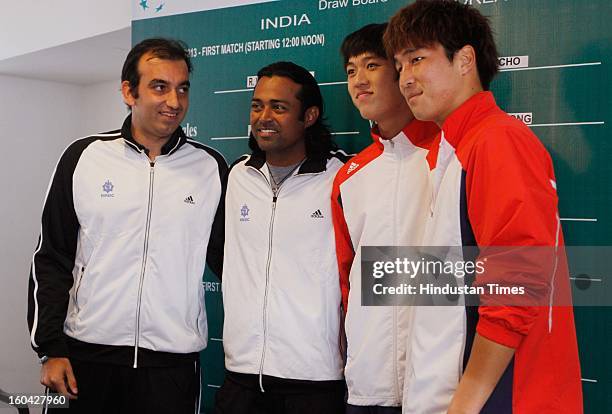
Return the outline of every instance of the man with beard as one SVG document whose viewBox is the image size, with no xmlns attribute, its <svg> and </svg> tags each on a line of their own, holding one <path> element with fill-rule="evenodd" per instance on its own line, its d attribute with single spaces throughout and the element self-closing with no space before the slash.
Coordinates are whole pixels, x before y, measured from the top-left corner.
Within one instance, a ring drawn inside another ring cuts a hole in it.
<svg viewBox="0 0 612 414">
<path fill-rule="evenodd" d="M 183 43 L 166 39 L 148 39 L 138 43 L 129 53 L 123 66 L 121 89 L 124 101 L 132 111 L 119 130 L 77 140 L 65 150 L 52 177 L 42 214 L 41 233 L 31 266 L 28 316 L 32 346 L 41 358 L 41 383 L 71 399 L 69 411 L 88 414 L 113 412 L 192 413 L 199 407 L 200 385 L 199 351 L 207 345 L 207 322 L 201 281 L 206 261 L 214 272 L 220 274 L 222 261 L 222 219 L 219 207 L 227 166 L 222 156 L 211 148 L 187 139 L 180 124 L 188 110 L 191 64 Z"/>
<path fill-rule="evenodd" d="M 216 413 L 247 414 L 331 414 L 343 412 L 344 398 L 343 364 L 339 344 L 340 333 L 341 299 L 335 252 L 330 200 L 333 177 L 343 164 L 342 152 L 338 152 L 323 121 L 323 100 L 315 78 L 305 69 L 291 62 L 278 62 L 260 69 L 251 104 L 250 118 L 252 133 L 249 143 L 252 153 L 237 160 L 230 169 L 226 199 L 226 235 L 223 289 L 224 312 L 224 342 L 226 378 L 216 397 Z"/>
</svg>

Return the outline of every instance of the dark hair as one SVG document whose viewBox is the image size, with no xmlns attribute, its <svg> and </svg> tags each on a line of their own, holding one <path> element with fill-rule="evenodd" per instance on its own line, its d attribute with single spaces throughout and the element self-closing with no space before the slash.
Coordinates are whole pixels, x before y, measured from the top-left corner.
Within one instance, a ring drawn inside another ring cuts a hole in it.
<svg viewBox="0 0 612 414">
<path fill-rule="evenodd" d="M 384 35 L 384 43 L 387 54 L 391 57 L 406 47 L 418 48 L 431 46 L 435 43 L 441 44 L 444 48 L 449 61 L 452 61 L 455 53 L 464 46 L 469 45 L 475 49 L 478 73 L 481 84 L 484 90 L 489 90 L 490 83 L 498 71 L 498 54 L 489 20 L 476 9 L 468 5 L 462 4 L 454 0 L 418 0 L 398 11 L 391 19 Z"/>
<path fill-rule="evenodd" d="M 175 40 L 163 38 L 150 38 L 142 41 L 133 47 L 128 54 L 123 66 L 121 76 L 121 81 L 128 81 L 130 85 L 130 92 L 134 97 L 138 97 L 138 87 L 141 75 L 138 71 L 138 64 L 142 56 L 148 53 L 152 54 L 156 58 L 167 60 L 184 60 L 190 74 L 192 71 L 192 64 L 189 56 L 186 50 L 186 46 L 183 42 Z"/>
<path fill-rule="evenodd" d="M 323 99 L 317 82 L 310 72 L 304 68 L 294 63 L 281 61 L 266 66 L 259 70 L 257 74 L 258 78 L 265 77 L 285 77 L 302 86 L 295 97 L 301 102 L 301 115 L 300 119 L 303 120 L 307 109 L 314 106 L 319 109 L 319 116 L 313 125 L 307 128 L 305 139 L 306 154 L 308 158 L 316 158 L 327 157 L 330 151 L 337 149 L 337 146 L 332 139 L 330 130 L 325 123 Z M 254 137 L 251 132 L 249 139 L 249 147 L 254 153 L 263 154 Z"/>
<path fill-rule="evenodd" d="M 341 46 L 341 51 L 344 61 L 344 66 L 346 67 L 350 58 L 366 53 L 372 53 L 381 58 L 387 59 L 387 55 L 383 43 L 383 35 L 387 26 L 387 22 L 380 24 L 369 24 L 352 33 L 345 37 Z"/>
</svg>

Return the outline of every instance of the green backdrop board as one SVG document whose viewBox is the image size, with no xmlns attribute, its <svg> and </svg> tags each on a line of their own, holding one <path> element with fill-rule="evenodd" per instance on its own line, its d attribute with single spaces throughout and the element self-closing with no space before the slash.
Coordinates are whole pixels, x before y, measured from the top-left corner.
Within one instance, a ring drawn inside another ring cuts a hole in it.
<svg viewBox="0 0 612 414">
<path fill-rule="evenodd" d="M 471 4 L 492 19 L 499 47 L 501 72 L 491 86 L 500 106 L 529 125 L 552 154 L 557 174 L 561 215 L 567 244 L 579 246 L 608 246 L 612 244 L 612 172 L 610 130 L 612 81 L 609 66 L 612 55 L 612 32 L 609 25 L 612 8 L 611 0 L 460 0 Z M 369 143 L 369 126 L 352 106 L 346 90 L 346 79 L 338 49 L 345 35 L 368 23 L 385 21 L 408 1 L 402 0 L 207 1 L 195 0 L 170 1 L 134 0 L 133 43 L 155 35 L 181 39 L 187 43 L 195 65 L 192 81 L 191 107 L 183 126 L 188 135 L 221 151 L 230 163 L 247 150 L 249 105 L 255 74 L 260 67 L 277 60 L 291 60 L 313 71 L 322 88 L 329 120 L 338 143 L 347 151 L 356 152 Z M 575 309 L 581 359 L 586 413 L 611 412 L 610 388 L 612 376 L 611 349 L 612 313 L 609 307 Z M 208 348 L 202 352 L 203 372 L 203 411 L 210 411 L 216 390 L 223 381 L 222 306 L 219 281 L 207 272 L 204 276 L 210 336 Z M 571 263 L 574 289 L 609 290 L 610 274 L 583 275 L 579 264 Z"/>
</svg>

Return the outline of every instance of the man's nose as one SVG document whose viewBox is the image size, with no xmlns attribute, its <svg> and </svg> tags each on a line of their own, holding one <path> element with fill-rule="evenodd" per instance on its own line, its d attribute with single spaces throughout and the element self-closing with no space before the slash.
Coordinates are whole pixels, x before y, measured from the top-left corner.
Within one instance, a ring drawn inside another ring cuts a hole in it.
<svg viewBox="0 0 612 414">
<path fill-rule="evenodd" d="M 401 88 L 406 88 L 411 86 L 414 82 L 414 75 L 412 69 L 408 65 L 404 65 L 399 75 L 399 84 Z"/>
<path fill-rule="evenodd" d="M 272 110 L 269 106 L 265 106 L 260 113 L 259 121 L 268 121 L 272 119 Z"/>
<path fill-rule="evenodd" d="M 354 78 L 355 86 L 363 86 L 368 84 L 368 80 L 363 70 L 356 70 Z"/>
<path fill-rule="evenodd" d="M 178 109 L 180 105 L 178 96 L 177 91 L 173 90 L 171 90 L 166 97 L 166 105 L 171 108 L 176 109 Z"/>
</svg>

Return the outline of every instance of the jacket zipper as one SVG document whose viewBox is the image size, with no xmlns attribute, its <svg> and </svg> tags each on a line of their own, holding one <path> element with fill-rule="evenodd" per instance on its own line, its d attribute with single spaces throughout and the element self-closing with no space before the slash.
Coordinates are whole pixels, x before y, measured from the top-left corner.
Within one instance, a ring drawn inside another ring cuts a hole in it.
<svg viewBox="0 0 612 414">
<path fill-rule="evenodd" d="M 269 229 L 268 252 L 266 266 L 266 277 L 262 318 L 263 326 L 263 343 L 259 374 L 259 384 L 261 392 L 265 392 L 263 385 L 263 371 L 267 341 L 267 301 L 269 289 L 269 285 L 270 269 L 272 253 L 272 246 L 274 222 L 277 199 L 278 199 L 278 194 L 280 187 L 274 190 L 270 182 L 263 172 L 257 170 L 265 179 L 273 193 L 272 204 L 272 208 Z"/>
<path fill-rule="evenodd" d="M 271 218 L 270 222 L 269 233 L 268 254 L 266 266 L 266 280 L 263 311 L 263 335 L 264 333 L 263 346 L 259 374 L 259 383 L 261 391 L 265 393 L 263 386 L 263 371 L 267 341 L 267 300 L 269 289 L 269 284 L 270 268 L 272 252 L 272 240 L 275 214 L 277 199 L 277 193 L 273 196 Z"/>
<path fill-rule="evenodd" d="M 75 302 L 77 313 L 79 312 L 78 297 L 78 292 L 80 288 L 82 281 L 83 276 L 85 271 L 85 266 L 82 266 L 80 270 L 79 278 L 78 278 L 75 290 Z"/>
<path fill-rule="evenodd" d="M 264 302 L 262 319 L 263 323 L 264 338 L 259 373 L 259 384 L 261 392 L 265 392 L 263 385 L 263 371 L 267 341 L 267 301 L 269 289 L 270 266 L 272 254 L 272 243 L 274 223 L 275 213 L 278 197 L 278 195 L 282 186 L 285 181 L 293 176 L 293 172 L 288 175 L 284 180 L 279 183 L 278 187 L 274 190 L 270 181 L 260 169 L 252 167 L 259 173 L 260 173 L 269 186 L 273 193 L 272 204 L 272 209 L 269 230 L 268 253 L 266 265 L 266 280 L 264 298 Z M 303 159 L 302 162 L 294 169 L 298 169 L 304 161 Z"/>
<path fill-rule="evenodd" d="M 398 334 L 397 329 L 397 306 L 392 306 L 393 324 L 393 357 L 394 377 L 395 381 L 394 382 L 395 396 L 398 401 L 400 397 L 399 382 L 399 375 L 397 363 L 398 360 L 397 355 L 397 338 Z M 401 194 L 400 182 L 401 180 L 401 174 L 402 156 L 400 148 L 395 148 L 395 144 L 391 139 L 390 143 L 394 153 L 394 157 L 398 160 L 398 164 L 396 178 L 396 185 L 395 198 L 394 202 L 395 206 L 394 211 L 395 215 L 393 219 L 395 224 L 397 222 L 397 216 L 399 208 L 398 203 L 398 194 Z M 393 226 L 394 230 L 394 242 L 396 246 L 398 245 L 397 226 Z M 399 401 L 401 405 L 403 401 Z"/>
<path fill-rule="evenodd" d="M 150 162 L 149 185 L 147 215 L 145 229 L 145 233 L 143 253 L 137 300 L 136 321 L 134 344 L 134 355 L 133 368 L 137 368 L 137 360 L 139 344 L 140 322 L 140 317 L 142 294 L 145 273 L 148 254 L 149 233 L 150 229 L 152 208 L 154 176 L 154 162 Z"/>
</svg>

